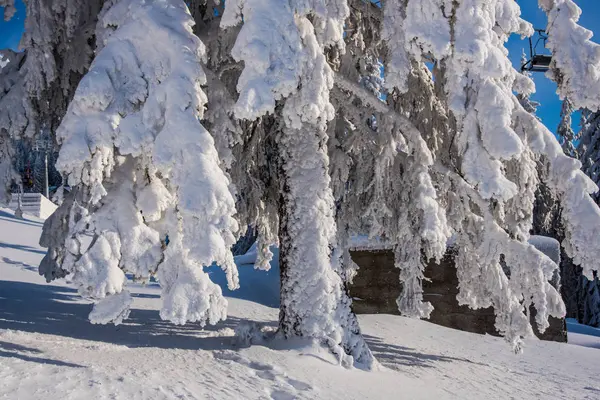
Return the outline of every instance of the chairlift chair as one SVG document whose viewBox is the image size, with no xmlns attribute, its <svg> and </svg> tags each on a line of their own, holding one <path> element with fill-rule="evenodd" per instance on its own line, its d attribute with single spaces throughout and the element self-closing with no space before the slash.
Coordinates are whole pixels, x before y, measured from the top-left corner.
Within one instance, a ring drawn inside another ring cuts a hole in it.
<svg viewBox="0 0 600 400">
<path fill-rule="evenodd" d="M 529 60 L 524 63 L 521 67 L 521 71 L 540 72 L 545 72 L 549 70 L 552 59 L 551 55 L 547 54 L 537 54 L 537 49 L 541 42 L 543 44 L 543 48 L 545 48 L 546 42 L 548 37 L 544 29 L 536 29 L 537 39 L 534 46 L 532 37 L 529 38 L 530 56 Z"/>
</svg>

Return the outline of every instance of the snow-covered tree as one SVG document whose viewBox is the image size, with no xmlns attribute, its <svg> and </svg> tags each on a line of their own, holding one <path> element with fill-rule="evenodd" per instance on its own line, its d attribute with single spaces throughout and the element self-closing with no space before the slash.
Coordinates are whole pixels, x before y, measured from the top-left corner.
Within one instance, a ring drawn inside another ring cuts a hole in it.
<svg viewBox="0 0 600 400">
<path fill-rule="evenodd" d="M 226 271 L 230 288 L 238 287 L 237 271 L 229 248 L 234 243 L 237 224 L 233 217 L 235 206 L 211 136 L 200 123 L 207 98 L 200 86 L 207 82 L 200 63 L 205 56 L 203 43 L 191 33 L 193 22 L 183 2 L 170 0 L 122 0 L 107 3 L 100 16 L 97 31 L 98 50 L 94 62 L 80 84 L 57 133 L 61 148 L 57 166 L 74 190 L 46 223 L 42 243 L 50 248 L 39 269 L 48 278 L 69 273 L 82 294 L 96 301 L 90 320 L 97 323 L 120 322 L 127 314 L 131 299 L 126 287 L 125 273 L 131 273 L 135 279 L 146 281 L 155 274 L 161 283 L 163 304 L 160 317 L 179 324 L 191 321 L 215 323 L 226 316 L 226 302 L 219 287 L 210 281 L 203 268 L 216 261 Z"/>
<path fill-rule="evenodd" d="M 79 86 L 56 135 L 62 146 L 57 166 L 73 187 L 56 214 L 46 222 L 42 243 L 51 248 L 39 269 L 50 279 L 70 273 L 83 294 L 98 301 L 90 317 L 96 322 L 121 321 L 132 301 L 125 288 L 125 271 L 144 281 L 155 275 L 163 287 L 162 317 L 177 323 L 195 320 L 212 323 L 225 317 L 225 301 L 201 268 L 215 261 L 227 271 L 231 289 L 238 285 L 229 247 L 235 242 L 237 226 L 251 226 L 257 232 L 258 268 L 269 269 L 271 244 L 280 246 L 281 287 L 280 330 L 284 336 L 307 336 L 322 340 L 345 362 L 371 367 L 374 360 L 362 337 L 345 288 L 357 271 L 348 255 L 349 237 L 357 233 L 392 242 L 403 290 L 397 302 L 402 315 L 427 318 L 433 307 L 423 300 L 421 285 L 427 260 L 442 258 L 451 242 L 455 249 L 460 303 L 476 308 L 494 306 L 497 328 L 517 351 L 533 332 L 526 312 L 533 305 L 539 330 L 543 332 L 550 316 L 564 316 L 564 305 L 552 284 L 557 265 L 527 242 L 533 225 L 536 190 L 542 186 L 560 205 L 564 250 L 591 280 L 600 254 L 600 211 L 590 196 L 598 187 L 580 171 L 581 163 L 565 155 L 554 136 L 521 100 L 534 91 L 532 80 L 513 69 L 504 44 L 511 34 L 530 35 L 533 27 L 522 19 L 515 0 L 387 0 L 381 7 L 364 0 L 229 0 L 216 11 L 203 0 L 188 1 L 196 27 L 182 0 L 109 0 L 104 4 L 95 29 L 89 29 L 96 58 Z M 57 7 L 45 8 L 45 1 L 37 0 L 27 6 L 46 23 L 28 26 L 31 62 L 24 79 L 34 105 L 59 81 L 53 66 L 40 63 L 46 53 L 61 57 L 60 45 L 75 24 L 59 20 L 73 12 L 81 22 L 95 13 Z M 592 106 L 594 99 L 580 94 L 581 86 L 595 87 L 591 71 L 582 84 L 563 59 L 593 61 L 594 46 L 576 25 L 576 10 L 549 30 L 554 76 L 575 108 Z M 539 0 L 548 13 L 559 13 L 571 0 Z M 578 39 L 589 52 L 564 54 L 562 45 Z M 40 35 L 54 24 L 62 34 Z M 44 106 L 31 108 L 42 115 Z"/>
<path fill-rule="evenodd" d="M 566 155 L 576 158 L 578 158 L 576 143 L 577 138 L 575 133 L 572 128 L 572 120 L 573 108 L 568 98 L 563 99 L 561 111 L 561 120 L 557 129 L 557 135 L 562 139 L 562 148 Z"/>
<path fill-rule="evenodd" d="M 234 109 L 237 119 L 255 120 L 267 113 L 277 113 L 282 121 L 275 138 L 280 165 L 279 234 L 281 281 L 280 330 L 287 337 L 296 335 L 328 339 L 329 346 L 339 355 L 351 354 L 357 362 L 370 366 L 373 357 L 358 332 L 356 318 L 350 310 L 350 300 L 345 292 L 342 279 L 335 271 L 335 261 L 332 250 L 336 243 L 336 227 L 334 217 L 334 203 L 328 171 L 329 163 L 327 151 L 327 123 L 334 118 L 334 108 L 328 100 L 334 77 L 324 53 L 328 47 L 336 47 L 343 51 L 343 23 L 349 11 L 344 1 L 317 2 L 289 1 L 240 0 L 228 3 L 221 24 L 224 28 L 244 22 L 231 53 L 236 61 L 245 61 L 237 86 L 240 95 Z"/>
<path fill-rule="evenodd" d="M 13 141 L 19 138 L 27 126 L 27 108 L 22 83 L 22 78 L 20 70 L 25 57 L 25 53 L 16 53 L 10 50 L 1 50 L 0 53 L 0 202 L 5 203 L 9 198 L 9 189 L 13 179 L 19 179 L 13 167 L 15 150 L 13 146 Z"/>
<path fill-rule="evenodd" d="M 580 269 L 575 269 L 575 276 L 573 280 L 576 284 L 575 288 L 572 292 L 571 297 L 576 306 L 571 316 L 578 319 L 580 323 L 596 326 L 600 326 L 600 299 L 597 294 L 600 293 L 600 282 L 596 276 L 592 279 L 582 276 Z M 588 115 L 578 136 L 580 140 L 577 150 L 583 165 L 583 170 L 596 184 L 600 183 L 600 112 L 596 112 Z M 599 192 L 592 195 L 596 202 L 600 204 Z"/>
<path fill-rule="evenodd" d="M 597 112 L 590 115 L 578 136 L 581 138 L 578 148 L 580 155 L 580 159 L 583 165 L 583 170 L 596 184 L 600 184 L 600 112 Z M 594 196 L 596 202 L 600 202 L 600 198 L 597 192 Z"/>
<path fill-rule="evenodd" d="M 580 315 L 578 319 L 581 323 L 595 327 L 600 327 L 600 282 L 596 274 L 593 279 L 590 280 L 582 276 L 581 279 L 580 289 L 581 291 L 580 296 L 582 305 Z"/>
<path fill-rule="evenodd" d="M 599 183 L 597 160 L 597 112 L 600 108 L 600 45 L 591 41 L 593 33 L 578 24 L 582 10 L 571 0 L 539 0 L 539 5 L 548 15 L 548 22 L 547 32 L 549 37 L 547 46 L 552 52 L 552 61 L 549 76 L 558 84 L 558 93 L 564 101 L 561 115 L 563 119 L 558 133 L 564 137 L 565 152 L 570 155 L 580 157 L 584 171 L 595 183 Z M 583 270 L 583 277 L 576 268 L 575 276 L 579 289 L 571 294 L 577 305 L 578 310 L 575 316 L 583 323 L 597 325 L 600 317 L 598 299 L 598 279 Z M 570 114 L 573 108 L 591 110 L 592 114 L 588 119 L 585 126 L 576 139 L 572 135 L 570 124 Z M 581 142 L 576 150 L 574 140 L 579 138 Z M 598 192 L 592 196 L 598 203 Z"/>
<path fill-rule="evenodd" d="M 359 167 L 351 172 L 354 187 L 346 205 L 365 211 L 357 214 L 359 225 L 366 223 L 372 236 L 387 236 L 396 244 L 396 257 L 404 290 L 398 301 L 401 313 L 411 316 L 427 317 L 432 307 L 422 301 L 421 284 L 425 262 L 429 258 L 442 258 L 451 235 L 455 236 L 459 252 L 457 261 L 462 303 L 477 307 L 495 306 L 498 315 L 497 328 L 518 347 L 521 336 L 530 334 L 521 299 L 533 299 L 544 316 L 562 314 L 557 292 L 542 281 L 550 278 L 554 267 L 524 242 L 528 235 L 536 176 L 532 153 L 512 127 L 518 105 L 512 93 L 513 82 L 530 89 L 532 83 L 519 77 L 510 65 L 502 46 L 505 36 L 512 31 L 527 33 L 527 25 L 518 20 L 518 10 L 506 15 L 500 20 L 480 2 L 461 2 L 454 11 L 457 17 L 454 23 L 446 15 L 444 2 L 387 2 L 384 7 L 382 36 L 387 46 L 386 83 L 391 92 L 385 105 L 357 92 L 357 97 L 375 113 L 377 121 L 377 139 L 361 141 L 354 150 Z M 535 289 L 518 281 L 528 273 L 526 265 L 538 265 L 539 283 Z M 501 257 L 511 266 L 510 279 L 502 270 Z M 434 62 L 435 82 L 426 66 L 426 62 Z M 505 30 L 489 31 L 498 22 Z M 510 159 L 519 160 L 512 165 L 501 162 Z M 363 163 L 365 155 L 375 161 Z M 454 40 L 450 33 L 453 29 L 457 34 Z M 474 20 L 466 16 L 480 16 Z M 491 242 L 499 244 L 489 248 Z"/>
<path fill-rule="evenodd" d="M 35 125 L 36 131 L 44 124 L 54 133 L 65 113 L 79 80 L 86 71 L 94 55 L 96 22 L 104 1 L 100 0 L 75 1 L 69 0 L 29 0 L 27 4 L 27 13 L 25 21 L 25 30 L 19 46 L 27 52 L 28 57 L 24 65 L 24 85 L 33 109 L 38 116 L 31 123 Z"/>
<path fill-rule="evenodd" d="M 541 310 L 537 318 L 542 331 L 548 315 L 562 316 L 564 309 L 557 292 L 548 282 L 554 274 L 555 266 L 525 242 L 531 230 L 536 189 L 541 180 L 567 209 L 563 214 L 568 240 L 564 241 L 569 251 L 587 263 L 588 275 L 595 268 L 591 256 L 599 250 L 582 244 L 598 230 L 600 214 L 587 195 L 596 189 L 578 170 L 578 164 L 565 156 L 552 134 L 517 101 L 512 89 L 526 95 L 534 90 L 532 81 L 516 72 L 508 60 L 504 43 L 511 33 L 532 34 L 531 26 L 519 18 L 519 9 L 514 1 L 496 1 L 493 8 L 483 1 L 385 2 L 384 11 L 366 2 L 350 2 L 346 54 L 339 59 L 327 53 L 330 64 L 336 68 L 332 101 L 336 109 L 335 119 L 328 126 L 333 191 L 337 202 L 338 243 L 345 243 L 344 235 L 368 232 L 372 236 L 386 236 L 396 244 L 396 256 L 404 291 L 398 301 L 401 313 L 425 318 L 431 310 L 430 304 L 423 303 L 420 288 L 426 258 L 441 258 L 452 235 L 459 249 L 458 264 L 461 287 L 460 301 L 473 307 L 495 306 L 498 316 L 497 327 L 518 349 L 521 337 L 531 335 L 531 329 L 523 310 L 531 303 Z M 274 110 L 286 80 L 265 80 L 270 73 L 286 76 L 293 68 L 280 72 L 272 65 L 296 65 L 289 54 L 281 55 L 281 63 L 262 64 L 256 73 L 255 60 L 273 60 L 272 41 L 265 44 L 262 30 L 244 32 L 245 69 L 238 84 L 241 102 L 255 99 L 261 105 L 268 99 L 269 111 Z M 386 58 L 386 85 L 390 91 L 383 103 L 364 78 L 360 59 Z M 579 218 L 575 210 L 586 209 L 590 217 L 584 229 L 578 230 Z M 343 263 L 339 273 L 345 279 L 351 279 L 350 263 Z M 537 161 L 542 158 L 548 174 L 538 176 Z M 243 15 L 245 28 L 252 17 L 246 11 Z M 433 63 L 434 80 L 425 63 Z M 263 26 L 278 26 L 267 19 Z M 565 182 L 564 174 L 571 174 L 574 178 Z M 247 74 L 251 62 L 254 74 Z M 260 18 L 269 13 L 256 11 Z M 270 56 L 252 57 L 265 52 Z M 243 91 L 250 81 L 251 90 Z"/>
<path fill-rule="evenodd" d="M 545 11 L 548 17 L 548 23 L 547 30 L 548 38 L 546 46 L 552 52 L 552 61 L 550 67 L 549 76 L 558 84 L 558 93 L 562 99 L 568 98 L 575 109 L 588 109 L 596 112 L 600 107 L 600 45 L 591 41 L 593 33 L 578 24 L 582 11 L 573 0 L 539 0 L 539 7 Z"/>
<path fill-rule="evenodd" d="M 577 162 L 565 156 L 551 133 L 513 96 L 513 89 L 525 97 L 535 89 L 531 80 L 515 71 L 508 60 L 504 43 L 511 33 L 532 34 L 531 26 L 520 19 L 518 7 L 514 1 L 462 1 L 458 2 L 422 1 L 386 1 L 384 8 L 382 37 L 386 48 L 376 49 L 377 44 L 364 43 L 365 51 L 375 51 L 386 56 L 387 107 L 348 82 L 342 82 L 348 94 L 345 117 L 354 118 L 336 132 L 340 146 L 350 157 L 332 156 L 341 163 L 334 169 L 337 176 L 346 176 L 351 188 L 340 189 L 346 203 L 340 207 L 346 218 L 354 221 L 353 231 L 369 231 L 372 236 L 386 236 L 399 245 L 395 252 L 405 292 L 399 299 L 400 311 L 406 315 L 425 316 L 431 308 L 419 298 L 424 259 L 442 256 L 450 233 L 459 252 L 457 263 L 460 289 L 459 302 L 475 307 L 495 306 L 498 329 L 518 348 L 521 336 L 528 336 L 530 328 L 523 315 L 523 305 L 531 302 L 545 309 L 537 319 L 542 329 L 546 315 L 562 315 L 564 310 L 557 292 L 547 282 L 554 273 L 552 266 L 525 243 L 531 229 L 536 189 L 541 184 L 563 205 L 562 219 L 567 237 L 564 243 L 567 251 L 587 264 L 586 274 L 596 268 L 591 256 L 599 250 L 585 244 L 598 229 L 599 215 L 588 194 L 597 189 L 580 172 Z M 367 106 L 377 119 L 377 131 L 365 139 L 360 116 L 364 114 Z M 369 26 L 378 8 L 365 6 L 362 26 Z M 529 265 L 537 265 L 537 283 L 531 285 Z M 580 221 L 576 208 L 595 221 Z M 540 159 L 545 174 L 537 173 Z M 433 65 L 431 74 L 426 64 Z"/>
<path fill-rule="evenodd" d="M 4 57 L 14 61 L 11 68 L 0 70 L 0 86 L 4 86 L 4 93 L 0 93 L 0 135 L 7 135 L 14 140 L 34 141 L 42 125 L 46 125 L 53 135 L 64 115 L 79 81 L 91 62 L 95 45 L 95 27 L 98 13 L 102 6 L 103 0 L 74 1 L 70 0 L 28 0 L 26 10 L 25 31 L 20 44 L 23 52 Z M 13 0 L 2 0 L 0 6 L 4 6 L 4 19 L 9 20 L 16 11 Z M 9 161 L 4 155 L 0 153 L 0 164 L 8 164 L 14 160 Z M 0 177 L 3 186 L 8 187 L 10 183 L 5 176 Z M 7 56 L 10 51 L 4 51 Z"/>
</svg>

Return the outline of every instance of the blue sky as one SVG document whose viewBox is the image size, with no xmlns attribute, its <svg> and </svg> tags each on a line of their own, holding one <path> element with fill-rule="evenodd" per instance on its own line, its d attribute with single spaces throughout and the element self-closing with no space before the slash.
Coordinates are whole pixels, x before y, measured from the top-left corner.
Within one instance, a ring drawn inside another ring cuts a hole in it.
<svg viewBox="0 0 600 400">
<path fill-rule="evenodd" d="M 538 115 L 550 130 L 555 131 L 560 119 L 561 102 L 555 92 L 557 87 L 541 73 L 535 73 L 533 77 L 536 84 L 537 92 L 532 98 L 542 104 L 538 109 Z M 25 14 L 23 0 L 16 0 L 17 12 L 11 21 L 5 22 L 0 20 L 0 48 L 7 48 L 17 49 L 23 29 Z M 600 0 L 574 0 L 584 10 L 579 24 L 599 35 L 593 39 L 600 44 L 600 8 L 598 4 Z M 537 6 L 537 0 L 516 0 L 521 7 L 523 18 L 532 23 L 535 28 L 546 28 L 546 16 Z M 528 40 L 522 40 L 514 34 L 507 44 L 511 59 L 515 66 L 519 66 L 522 49 L 528 50 Z M 574 129 L 578 123 L 577 118 L 574 118 Z"/>
</svg>

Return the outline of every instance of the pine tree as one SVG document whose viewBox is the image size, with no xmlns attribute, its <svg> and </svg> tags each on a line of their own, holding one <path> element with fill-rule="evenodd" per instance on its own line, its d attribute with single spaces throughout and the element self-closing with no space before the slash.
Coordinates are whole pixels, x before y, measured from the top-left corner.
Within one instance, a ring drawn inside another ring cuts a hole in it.
<svg viewBox="0 0 600 400">
<path fill-rule="evenodd" d="M 578 149 L 580 155 L 580 159 L 583 165 L 583 170 L 596 184 L 600 184 L 600 112 L 595 112 L 588 117 L 579 135 L 581 139 Z M 593 196 L 597 203 L 600 203 L 600 193 L 596 192 Z"/>
<path fill-rule="evenodd" d="M 530 334 L 522 312 L 519 291 L 532 289 L 518 285 L 519 268 L 526 274 L 522 260 L 528 258 L 542 269 L 541 274 L 550 280 L 550 263 L 544 268 L 537 252 L 521 242 L 529 235 L 536 177 L 533 154 L 524 148 L 522 126 L 513 125 L 513 119 L 536 126 L 539 122 L 517 108 L 510 87 L 493 71 L 481 69 L 487 61 L 484 53 L 471 52 L 473 48 L 493 48 L 503 43 L 502 35 L 488 44 L 477 35 L 478 23 L 487 24 L 494 16 L 486 13 L 479 21 L 460 20 L 460 15 L 474 15 L 471 2 L 461 4 L 456 12 L 456 30 L 465 34 L 451 41 L 451 22 L 444 15 L 442 2 L 434 2 L 424 11 L 417 2 L 389 2 L 384 7 L 382 38 L 387 39 L 386 83 L 391 91 L 387 98 L 389 107 L 353 87 L 350 82 L 344 82 L 346 92 L 352 92 L 354 99 L 346 102 L 355 106 L 360 101 L 376 115 L 377 123 L 376 139 L 351 141 L 350 164 L 361 167 L 348 172 L 353 185 L 345 204 L 353 213 L 358 232 L 368 229 L 372 237 L 385 236 L 397 243 L 396 256 L 404 291 L 398 301 L 402 314 L 425 317 L 432 308 L 421 300 L 421 283 L 426 258 L 441 258 L 452 233 L 456 237 L 459 250 L 460 301 L 473 307 L 486 307 L 494 305 L 498 314 L 497 326 L 518 349 L 521 337 Z M 543 313 L 562 314 L 557 293 L 544 284 L 543 294 L 531 295 L 552 306 Z M 494 62 L 500 61 L 497 71 L 511 71 L 509 81 L 519 88 L 532 87 L 531 81 L 518 77 L 506 59 L 493 58 Z M 510 255 L 511 275 L 507 277 L 500 264 L 501 254 Z M 505 243 L 497 253 L 486 253 L 488 241 Z M 527 29 L 516 19 L 496 22 L 502 26 Z M 472 86 L 450 79 L 471 75 Z M 434 60 L 435 80 L 424 63 Z M 486 226 L 483 236 L 472 229 L 482 224 Z M 548 131 L 538 128 L 538 134 L 550 138 Z M 495 281 L 491 276 L 501 276 L 506 283 Z M 491 98 L 498 99 L 497 105 L 484 102 Z M 351 123 L 360 132 L 359 120 Z M 502 161 L 512 159 L 516 161 L 505 166 Z M 448 114 L 447 103 L 454 116 Z M 481 89 L 480 101 L 475 101 Z M 499 131 L 506 135 L 502 140 Z"/>
<path fill-rule="evenodd" d="M 211 282 L 203 268 L 216 261 L 226 271 L 230 288 L 238 287 L 237 270 L 229 250 L 235 239 L 234 201 L 228 187 L 228 181 L 220 167 L 213 139 L 199 122 L 207 99 L 200 86 L 207 81 L 199 63 L 205 55 L 203 44 L 192 33 L 192 21 L 183 2 L 168 0 L 121 0 L 113 4 L 107 3 L 101 13 L 97 35 L 100 45 L 90 71 L 82 80 L 57 133 L 61 148 L 57 166 L 73 188 L 72 194 L 46 223 L 41 243 L 50 248 L 39 269 L 48 279 L 70 273 L 81 294 L 96 301 L 89 318 L 95 323 L 118 322 L 127 316 L 131 298 L 126 288 L 126 272 L 145 282 L 154 274 L 161 281 L 163 305 L 161 317 L 178 324 L 193 321 L 214 323 L 225 318 L 227 304 L 218 286 Z M 89 246 L 84 240 L 85 235 L 93 237 Z M 170 43 L 159 51 L 156 44 Z"/>
<path fill-rule="evenodd" d="M 589 40 L 593 37 L 592 32 L 578 25 L 581 10 L 572 0 L 540 0 L 540 7 L 546 11 L 550 22 L 548 26 L 549 41 L 548 46 L 552 51 L 551 78 L 558 84 L 558 93 L 563 99 L 563 106 L 561 112 L 561 122 L 556 133 L 562 138 L 564 153 L 573 157 L 579 157 L 583 165 L 583 170 L 595 183 L 599 183 L 595 164 L 596 140 L 593 135 L 597 128 L 596 113 L 591 115 L 580 133 L 575 136 L 571 126 L 571 115 L 574 108 L 596 110 L 600 109 L 600 98 L 596 96 L 593 88 L 599 87 L 598 71 L 600 71 L 600 46 Z M 573 264 L 568 257 L 563 257 L 561 268 L 563 279 L 563 295 L 567 308 L 567 315 L 578 319 L 580 323 L 597 325 L 600 317 L 599 311 L 600 303 L 597 295 L 599 286 L 596 274 L 584 276 L 581 268 Z M 598 192 L 591 194 L 598 204 Z M 574 144 L 581 138 L 578 148 Z"/>
<path fill-rule="evenodd" d="M 581 303 L 582 303 L 580 315 L 578 319 L 581 323 L 595 327 L 600 327 L 600 282 L 596 273 L 591 281 L 585 277 L 581 276 L 580 291 Z"/>
<path fill-rule="evenodd" d="M 54 134 L 64 115 L 79 81 L 88 68 L 93 56 L 95 44 L 95 24 L 104 0 L 73 1 L 69 0 L 29 0 L 26 7 L 25 31 L 20 44 L 23 52 L 8 55 L 12 66 L 0 69 L 0 87 L 4 86 L 0 94 L 0 139 L 6 149 L 6 135 L 14 141 L 25 140 L 33 144 L 42 125 L 47 125 L 54 140 Z M 4 6 L 4 19 L 9 20 L 15 13 L 14 0 L 2 0 L 0 6 Z M 9 187 L 16 174 L 13 170 L 9 180 L 7 173 L 0 177 L 3 187 Z M 9 165 L 4 156 L 0 153 L 0 164 Z M 2 197 L 8 197 L 8 192 L 3 190 Z"/>
<path fill-rule="evenodd" d="M 362 337 L 345 288 L 357 270 L 348 256 L 349 237 L 358 234 L 392 242 L 403 291 L 397 301 L 401 314 L 426 318 L 433 308 L 421 296 L 426 261 L 443 257 L 450 241 L 457 249 L 458 301 L 473 308 L 495 307 L 497 328 L 517 351 L 533 332 L 525 310 L 535 306 L 539 332 L 548 327 L 548 316 L 564 317 L 564 305 L 551 283 L 557 265 L 527 242 L 533 225 L 537 187 L 541 187 L 560 204 L 564 251 L 592 278 L 600 252 L 600 211 L 589 195 L 598 188 L 580 170 L 580 163 L 565 155 L 552 133 L 517 98 L 534 92 L 533 82 L 513 69 L 504 44 L 511 34 L 532 35 L 532 26 L 521 19 L 518 5 L 512 0 L 388 0 L 382 8 L 363 0 L 231 0 L 216 13 L 205 1 L 189 1 L 196 28 L 182 0 L 113 0 L 87 3 L 78 10 L 59 0 L 50 9 L 44 0 L 29 2 L 26 42 L 27 58 L 19 81 L 37 121 L 52 121 L 61 148 L 57 166 L 73 189 L 54 216 L 46 222 L 41 243 L 50 248 L 39 270 L 50 280 L 71 273 L 82 294 L 97 301 L 90 318 L 95 322 L 119 322 L 126 316 L 131 299 L 126 290 L 125 271 L 144 281 L 156 275 L 163 288 L 162 318 L 178 323 L 196 321 L 214 323 L 225 317 L 226 300 L 201 268 L 215 261 L 226 269 L 231 289 L 237 287 L 237 276 L 229 248 L 235 242 L 237 226 L 251 226 L 257 233 L 260 268 L 269 268 L 269 245 L 280 244 L 281 280 L 280 331 L 285 336 L 308 336 L 325 341 L 344 363 L 373 367 L 374 360 Z M 549 31 L 554 73 L 562 93 L 577 107 L 599 108 L 595 98 L 582 96 L 581 87 L 595 87 L 594 73 L 579 75 L 561 59 L 593 60 L 595 45 L 572 27 L 578 16 L 570 0 L 539 0 L 542 8 L 558 18 Z M 73 38 L 87 37 L 80 57 L 70 59 Z M 586 50 L 582 56 L 564 52 L 576 38 Z M 98 19 L 98 25 L 82 34 L 76 29 Z M 78 85 L 94 51 L 96 60 Z M 66 71 L 76 72 L 74 80 L 64 80 Z M 385 77 L 376 75 L 382 62 Z"/>
<path fill-rule="evenodd" d="M 574 158 L 578 158 L 578 153 L 576 147 L 576 142 L 577 138 L 572 128 L 572 120 L 573 108 L 568 98 L 565 98 L 562 104 L 561 113 L 561 121 L 557 129 L 557 135 L 561 138 L 563 151 L 569 156 Z"/>
<path fill-rule="evenodd" d="M 342 0 L 318 7 L 293 1 L 288 5 L 273 1 L 241 0 L 227 5 L 221 26 L 228 27 L 244 22 L 231 53 L 235 60 L 244 62 L 244 68 L 237 85 L 240 95 L 235 108 L 236 118 L 253 120 L 267 113 L 279 112 L 282 122 L 274 139 L 280 162 L 279 215 L 279 231 L 281 286 L 279 328 L 286 337 L 299 336 L 326 338 L 332 350 L 342 357 L 346 353 L 354 357 L 342 363 L 358 362 L 370 368 L 373 357 L 358 332 L 356 318 L 350 310 L 350 300 L 345 291 L 341 277 L 336 273 L 331 249 L 335 246 L 336 234 L 333 197 L 330 186 L 326 131 L 328 122 L 334 118 L 334 109 L 328 100 L 333 84 L 333 72 L 327 63 L 324 52 L 327 47 L 343 48 L 342 27 L 349 10 Z M 267 26 L 272 28 L 272 34 L 256 35 Z"/>
<path fill-rule="evenodd" d="M 572 296 L 576 304 L 575 312 L 570 316 L 577 319 L 580 323 L 595 326 L 600 326 L 600 297 L 597 296 L 600 291 L 600 282 L 597 277 L 597 274 L 591 279 L 582 275 L 577 267 L 575 279 L 576 286 Z M 583 170 L 596 184 L 600 183 L 598 152 L 600 149 L 600 112 L 590 113 L 585 121 L 579 134 L 580 142 L 577 149 L 580 155 L 580 159 L 583 165 Z M 593 197 L 598 204 L 600 204 L 600 197 L 599 193 L 595 193 Z"/>
<path fill-rule="evenodd" d="M 28 111 L 22 84 L 23 79 L 21 72 L 23 63 L 26 58 L 25 53 L 16 53 L 10 50 L 0 50 L 0 202 L 5 203 L 10 200 L 10 188 L 13 181 L 19 184 L 19 176 L 13 166 L 17 150 L 14 146 L 14 142 L 31 133 L 31 129 L 27 129 L 32 116 Z"/>
</svg>

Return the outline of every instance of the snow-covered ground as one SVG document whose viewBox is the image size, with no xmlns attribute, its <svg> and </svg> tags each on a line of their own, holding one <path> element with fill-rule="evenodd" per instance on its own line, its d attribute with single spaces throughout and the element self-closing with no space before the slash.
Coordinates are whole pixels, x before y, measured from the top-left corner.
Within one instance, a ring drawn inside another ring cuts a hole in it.
<svg viewBox="0 0 600 400">
<path fill-rule="evenodd" d="M 234 328 L 245 321 L 257 321 L 275 325 L 278 310 L 265 305 L 272 297 L 263 295 L 268 286 L 258 286 L 257 274 L 250 265 L 241 266 L 242 288 L 246 280 L 245 296 L 230 299 L 228 322 L 203 330 L 197 325 L 175 326 L 159 320 L 159 291 L 157 286 L 133 287 L 135 302 L 130 318 L 120 327 L 92 325 L 86 319 L 90 307 L 65 283 L 48 284 L 35 272 L 43 251 L 37 244 L 42 222 L 33 218 L 23 221 L 14 219 L 9 211 L 0 210 L 0 399 L 287 399 L 298 398 L 321 399 L 530 399 L 600 399 L 600 337 L 594 336 L 600 331 L 570 323 L 571 338 L 586 346 L 535 341 L 528 342 L 524 355 L 514 355 L 501 339 L 452 330 L 421 321 L 386 315 L 360 315 L 360 321 L 369 343 L 382 365 L 379 371 L 346 370 L 337 366 L 329 353 L 306 341 L 285 342 L 277 341 L 262 345 L 245 346 L 234 335 Z"/>
</svg>

